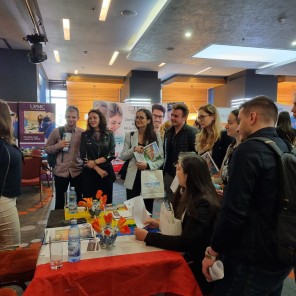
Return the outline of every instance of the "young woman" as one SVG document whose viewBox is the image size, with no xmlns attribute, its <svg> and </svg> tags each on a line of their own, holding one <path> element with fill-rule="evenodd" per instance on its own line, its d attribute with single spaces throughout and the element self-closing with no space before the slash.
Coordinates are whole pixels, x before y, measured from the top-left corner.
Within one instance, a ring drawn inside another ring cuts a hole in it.
<svg viewBox="0 0 296 296">
<path fill-rule="evenodd" d="M 162 166 L 163 162 L 163 146 L 161 138 L 159 133 L 155 133 L 153 125 L 152 115 L 150 111 L 145 109 L 139 109 L 136 114 L 135 124 L 137 131 L 131 133 L 127 133 L 125 137 L 124 146 L 119 158 L 125 161 L 129 161 L 126 177 L 124 184 L 126 188 L 127 200 L 137 196 L 141 195 L 141 171 L 149 169 L 154 170 L 158 169 Z M 143 148 L 147 145 L 156 141 L 160 151 L 161 159 L 156 161 L 150 166 L 145 162 L 137 162 L 133 152 L 143 153 Z M 152 214 L 153 208 L 153 199 L 144 199 L 145 205 L 147 210 Z"/>
<path fill-rule="evenodd" d="M 10 110 L 8 106 L 4 101 L 0 100 L 0 179 L 0 251 L 15 248 L 20 244 L 20 229 L 19 218 L 16 206 L 16 199 L 21 193 L 22 156 L 22 154 L 18 148 L 14 145 L 13 136 L 12 116 L 15 116 Z"/>
<path fill-rule="evenodd" d="M 228 165 L 230 161 L 232 154 L 235 149 L 240 143 L 241 142 L 240 137 L 237 131 L 237 130 L 239 123 L 238 116 L 239 110 L 237 109 L 233 109 L 228 116 L 228 120 L 226 126 L 225 125 L 226 131 L 228 136 L 232 137 L 234 139 L 232 143 L 228 146 L 224 159 L 222 163 L 220 172 L 220 176 L 216 178 L 213 178 L 213 181 L 217 184 L 221 184 L 226 185 L 228 182 Z"/>
<path fill-rule="evenodd" d="M 210 176 L 206 161 L 193 152 L 187 152 L 180 155 L 176 168 L 176 174 L 179 182 L 179 186 L 173 201 L 173 207 L 176 219 L 182 219 L 182 232 L 180 236 L 174 236 L 164 235 L 160 233 L 150 232 L 144 229 L 135 228 L 135 233 L 136 239 L 143 241 L 148 245 L 181 252 L 185 252 L 185 257 L 191 262 L 190 266 L 204 295 L 211 291 L 211 284 L 207 283 L 201 271 L 201 264 L 204 257 L 204 250 L 209 244 L 215 221 L 219 211 L 220 203 L 213 185 Z M 158 227 L 160 222 L 150 218 L 149 223 L 151 228 Z"/>
<path fill-rule="evenodd" d="M 220 169 L 223 160 L 227 149 L 233 140 L 233 138 L 229 137 L 226 132 L 221 130 L 221 126 L 220 119 L 218 111 L 215 106 L 211 104 L 207 104 L 199 108 L 198 115 L 198 121 L 200 125 L 201 129 L 196 138 L 196 150 L 200 156 L 208 151 L 219 169 Z"/>
<path fill-rule="evenodd" d="M 276 129 L 278 136 L 294 145 L 296 144 L 296 129 L 292 128 L 290 115 L 287 111 L 283 111 L 279 113 L 278 118 L 277 125 Z"/>
<path fill-rule="evenodd" d="M 114 158 L 115 148 L 115 142 L 113 132 L 108 130 L 107 129 L 106 118 L 99 109 L 93 109 L 88 112 L 87 131 L 81 134 L 80 157 L 84 160 L 85 166 L 83 170 L 83 197 L 95 197 L 97 190 L 100 189 L 107 195 L 107 203 L 112 203 L 112 199 L 113 183 L 116 178 L 111 162 Z"/>
</svg>

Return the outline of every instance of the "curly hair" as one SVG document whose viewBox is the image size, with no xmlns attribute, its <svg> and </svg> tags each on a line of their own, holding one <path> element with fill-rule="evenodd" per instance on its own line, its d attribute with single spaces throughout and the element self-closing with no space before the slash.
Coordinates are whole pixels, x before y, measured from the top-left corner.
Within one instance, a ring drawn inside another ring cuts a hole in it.
<svg viewBox="0 0 296 296">
<path fill-rule="evenodd" d="M 107 130 L 107 123 L 106 118 L 102 112 L 98 109 L 91 109 L 88 113 L 88 117 L 90 114 L 91 113 L 96 113 L 99 117 L 100 121 L 99 124 L 99 128 L 101 133 L 105 133 Z M 89 118 L 87 121 L 87 130 L 94 131 L 94 129 L 90 126 L 89 122 Z"/>
</svg>

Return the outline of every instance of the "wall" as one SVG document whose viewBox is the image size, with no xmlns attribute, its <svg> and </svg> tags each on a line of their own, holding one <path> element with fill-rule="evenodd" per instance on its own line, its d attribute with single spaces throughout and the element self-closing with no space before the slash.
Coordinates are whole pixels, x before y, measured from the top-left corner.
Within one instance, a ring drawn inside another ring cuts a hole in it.
<svg viewBox="0 0 296 296">
<path fill-rule="evenodd" d="M 27 56 L 28 51 L 22 50 L 0 49 L 0 98 L 1 98 L 7 101 L 37 102 L 37 69 L 36 65 L 29 62 Z"/>
</svg>

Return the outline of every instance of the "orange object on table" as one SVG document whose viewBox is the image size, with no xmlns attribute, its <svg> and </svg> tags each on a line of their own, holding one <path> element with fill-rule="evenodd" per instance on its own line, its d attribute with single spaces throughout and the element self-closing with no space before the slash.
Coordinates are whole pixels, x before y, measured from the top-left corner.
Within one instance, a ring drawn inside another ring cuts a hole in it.
<svg viewBox="0 0 296 296">
<path fill-rule="evenodd" d="M 169 295 L 186 295 L 198 296 L 202 295 L 197 283 L 190 269 L 181 254 L 171 251 L 154 251 L 156 252 L 141 253 L 108 257 L 89 259 L 74 263 L 63 262 L 63 267 L 59 270 L 51 270 L 49 264 L 44 264 L 37 266 L 34 278 L 23 295 L 25 296 L 44 295 L 51 296 L 61 295 L 65 296 L 92 295 L 131 295 L 144 296 L 153 295 L 159 293 L 172 293 Z"/>
</svg>

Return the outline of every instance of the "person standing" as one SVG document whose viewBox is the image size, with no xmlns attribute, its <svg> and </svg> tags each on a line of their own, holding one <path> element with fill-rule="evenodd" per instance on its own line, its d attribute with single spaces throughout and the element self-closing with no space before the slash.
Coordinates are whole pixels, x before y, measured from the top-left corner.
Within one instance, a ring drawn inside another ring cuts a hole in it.
<svg viewBox="0 0 296 296">
<path fill-rule="evenodd" d="M 21 193 L 22 156 L 21 151 L 14 145 L 13 134 L 13 123 L 12 118 L 15 114 L 10 111 L 8 104 L 2 100 L 0 100 L 0 177 L 0 251 L 13 249 L 19 246 L 20 242 L 20 225 L 18 213 L 16 206 L 16 199 Z"/>
<path fill-rule="evenodd" d="M 80 153 L 81 157 L 84 161 L 83 176 L 83 197 L 95 197 L 98 189 L 102 190 L 103 194 L 107 195 L 107 202 L 108 204 L 112 203 L 113 195 L 113 184 L 116 178 L 111 162 L 115 157 L 115 141 L 113 132 L 111 130 L 107 130 L 107 125 L 106 118 L 99 109 L 93 109 L 88 112 L 87 130 L 81 134 L 81 138 Z"/>
<path fill-rule="evenodd" d="M 295 92 L 293 99 L 293 106 L 291 110 L 292 114 L 293 112 L 293 116 L 296 120 L 296 94 Z"/>
<path fill-rule="evenodd" d="M 64 133 L 71 133 L 71 140 L 67 141 L 61 137 L 59 128 L 55 128 L 50 134 L 45 146 L 45 153 L 56 154 L 56 165 L 53 170 L 55 181 L 55 209 L 63 209 L 65 202 L 65 194 L 70 183 L 70 187 L 75 187 L 78 202 L 82 199 L 82 169 L 83 163 L 81 157 L 80 159 L 79 151 L 82 129 L 76 126 L 79 116 L 79 111 L 77 107 L 73 106 L 68 106 L 65 114 L 66 124 L 64 127 Z"/>
<path fill-rule="evenodd" d="M 212 281 L 208 268 L 213 265 L 218 256 L 224 263 L 224 278 L 216 282 L 214 295 L 238 295 L 247 296 L 268 295 L 279 296 L 281 292 L 284 280 L 291 271 L 291 267 L 283 265 L 279 260 L 277 256 L 276 228 L 279 211 L 280 192 L 280 181 L 277 163 L 277 155 L 265 143 L 252 139 L 256 137 L 266 137 L 275 142 L 284 153 L 289 151 L 288 144 L 278 137 L 275 127 L 278 111 L 274 102 L 266 96 L 259 96 L 242 104 L 239 110 L 239 121 L 238 132 L 242 138 L 242 142 L 233 153 L 232 159 L 229 165 L 229 179 L 224 191 L 224 197 L 220 214 L 212 237 L 210 246 L 206 250 L 203 262 L 203 272 L 207 280 Z"/>
<path fill-rule="evenodd" d="M 155 132 L 159 132 L 165 115 L 166 110 L 165 109 L 162 105 L 158 104 L 153 104 L 152 106 L 152 110 L 153 124 Z"/>
<path fill-rule="evenodd" d="M 285 111 L 283 111 L 278 114 L 278 117 L 276 129 L 278 135 L 283 139 L 289 142 L 293 145 L 296 143 L 296 129 L 292 128 L 290 115 L 289 112 Z"/>
<path fill-rule="evenodd" d="M 126 189 L 127 199 L 130 199 L 135 197 L 141 195 L 141 171 L 146 170 L 157 170 L 162 166 L 163 162 L 163 150 L 161 138 L 159 133 L 155 133 L 153 125 L 152 116 L 151 112 L 146 109 L 139 109 L 136 114 L 135 125 L 137 129 L 135 132 L 126 134 L 124 143 L 124 147 L 120 155 L 120 159 L 125 161 L 129 160 L 126 177 L 124 184 Z M 161 159 L 154 162 L 149 166 L 146 162 L 137 162 L 135 157 L 134 152 L 143 153 L 146 145 L 153 143 L 153 142 L 157 142 L 160 151 Z M 153 208 L 153 199 L 144 199 L 145 204 L 147 211 L 152 214 Z"/>
<path fill-rule="evenodd" d="M 164 186 L 167 198 L 169 202 L 172 202 L 174 195 L 170 187 L 173 181 L 176 174 L 176 169 L 174 164 L 177 162 L 180 152 L 188 152 L 195 151 L 195 139 L 197 131 L 194 127 L 187 125 L 186 121 L 189 113 L 188 107 L 183 103 L 177 103 L 172 106 L 171 119 L 172 127 L 167 130 L 165 134 L 164 141 Z"/>
</svg>

